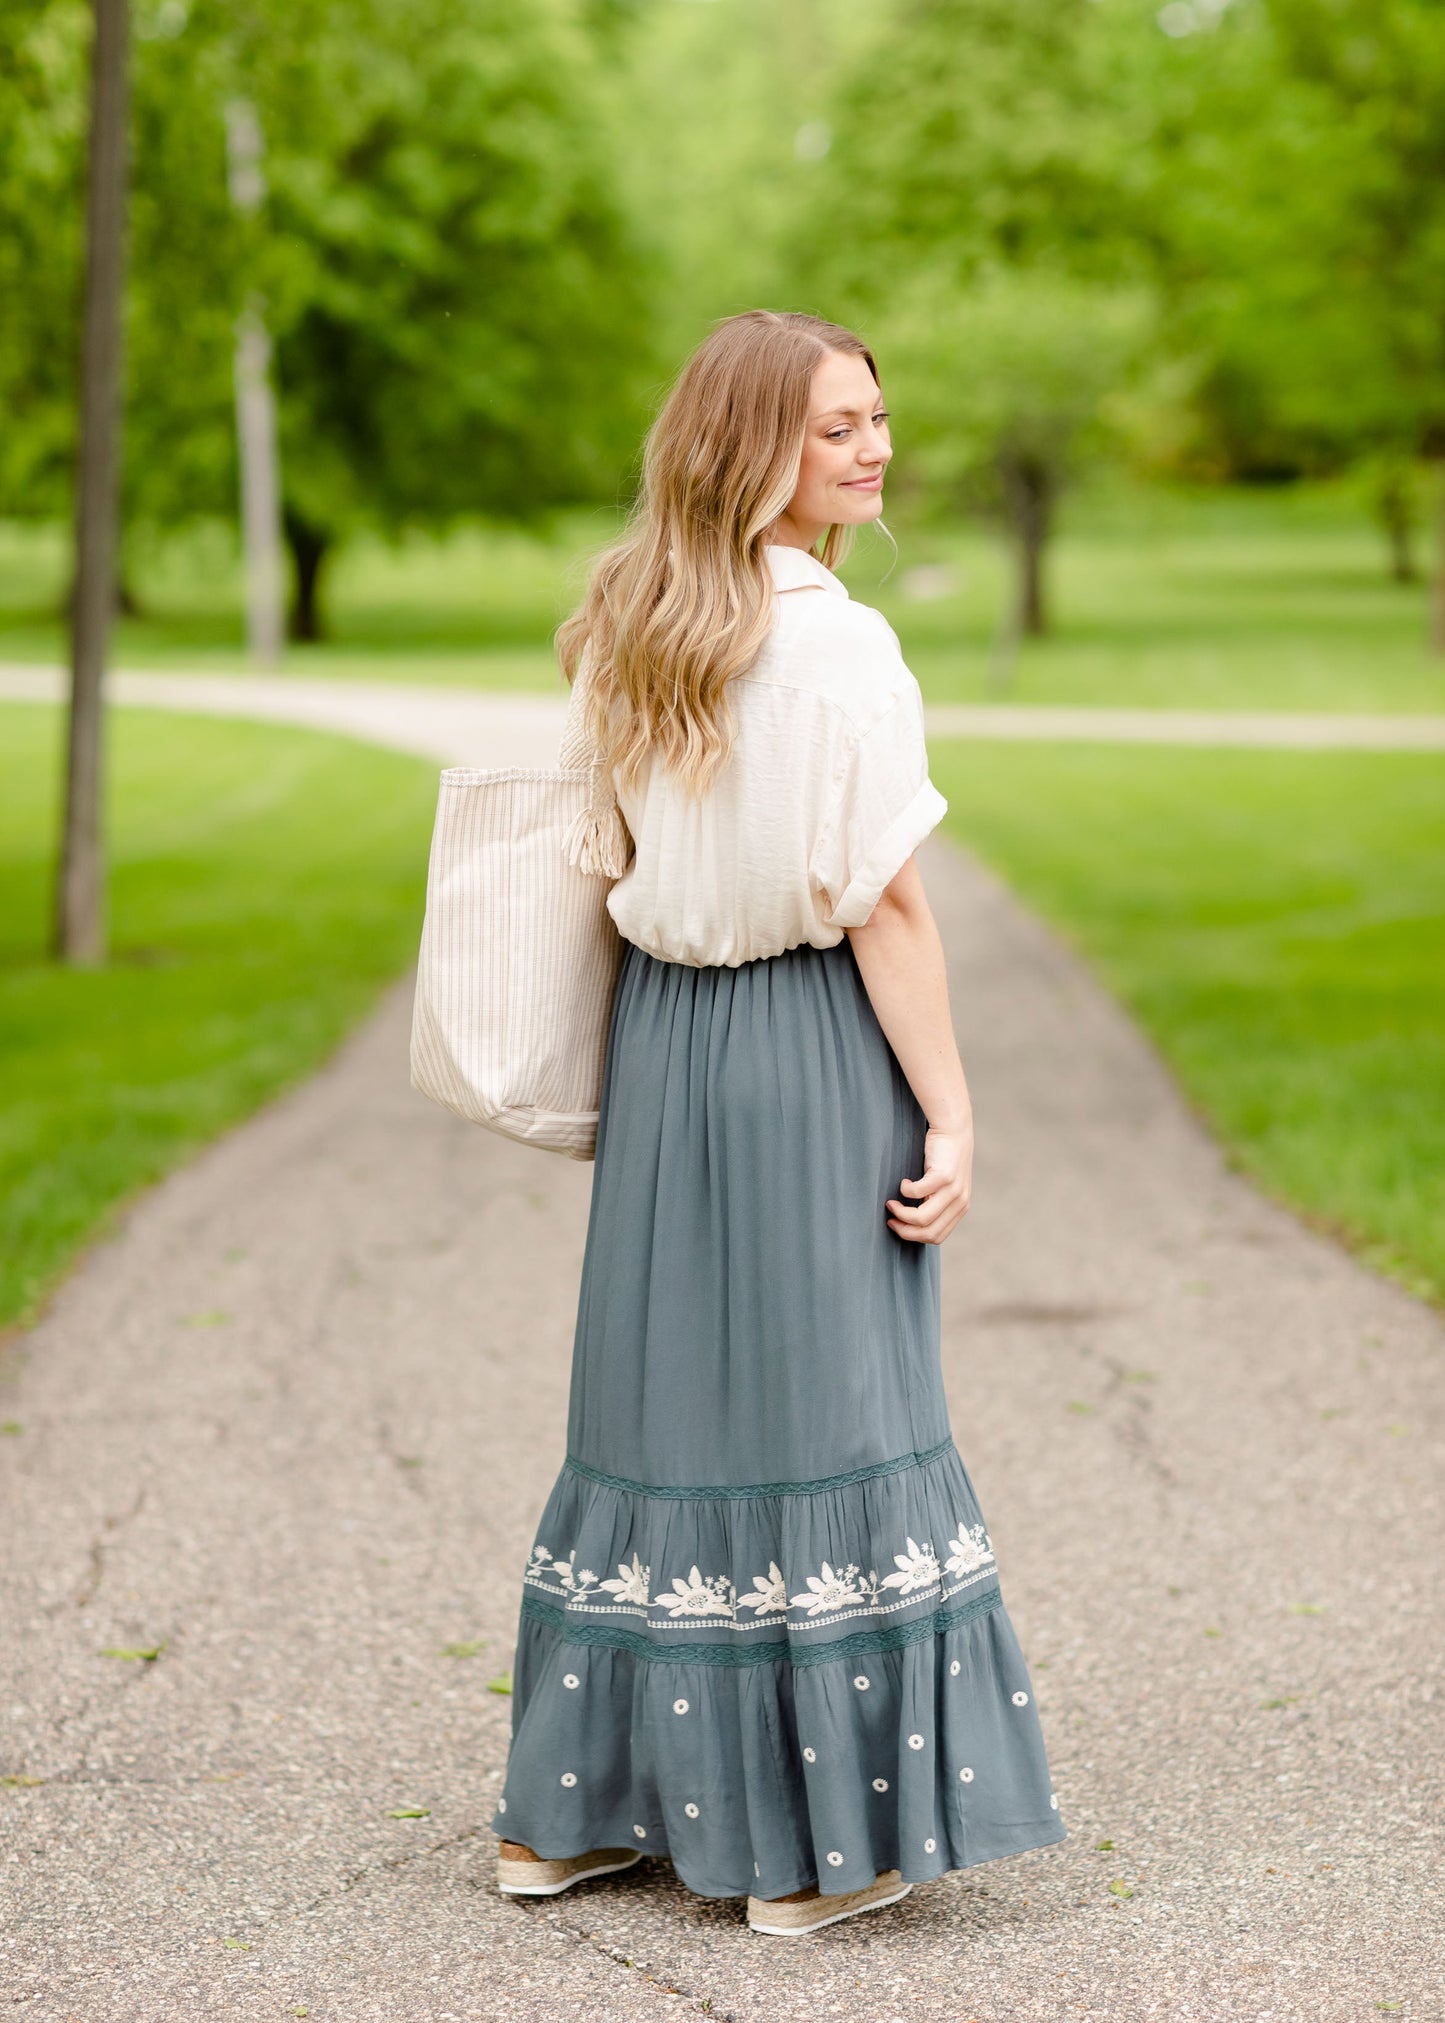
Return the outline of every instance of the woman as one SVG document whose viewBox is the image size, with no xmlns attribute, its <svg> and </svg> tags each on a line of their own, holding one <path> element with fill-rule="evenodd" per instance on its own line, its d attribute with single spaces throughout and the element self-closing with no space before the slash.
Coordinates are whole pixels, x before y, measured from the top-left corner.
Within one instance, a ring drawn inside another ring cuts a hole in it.
<svg viewBox="0 0 1445 2023">
<path fill-rule="evenodd" d="M 832 572 L 858 525 L 877 519 L 891 446 L 872 356 L 854 334 L 809 316 L 753 312 L 722 323 L 686 366 L 649 439 L 641 501 L 628 534 L 598 563 L 585 604 L 558 636 L 574 696 L 610 766 L 628 838 L 579 838 L 584 860 L 620 871 L 607 903 L 626 945 L 612 1022 L 572 1374 L 567 1460 L 544 1513 L 524 1579 L 509 1770 L 495 1817 L 502 1891 L 545 1895 L 660 1854 L 699 1895 L 745 1897 L 756 1930 L 794 1934 L 897 1900 L 918 1880 L 1062 1838 L 1026 1668 L 1000 1599 L 993 1550 L 947 1422 L 939 1349 L 938 1248 L 968 1210 L 972 1143 L 969 1098 L 952 1031 L 942 951 L 912 855 L 946 810 L 928 778 L 919 692 L 881 615 L 853 601 Z"/>
</svg>

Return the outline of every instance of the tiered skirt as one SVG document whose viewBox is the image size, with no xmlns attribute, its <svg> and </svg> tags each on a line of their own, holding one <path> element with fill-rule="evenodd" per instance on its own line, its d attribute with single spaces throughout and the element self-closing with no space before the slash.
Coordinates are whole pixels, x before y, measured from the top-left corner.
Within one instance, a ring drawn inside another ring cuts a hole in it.
<svg viewBox="0 0 1445 2023">
<path fill-rule="evenodd" d="M 938 1250 L 894 1238 L 883 1205 L 922 1164 L 924 1120 L 876 1021 L 847 942 L 730 968 L 691 968 L 626 950 L 614 1009 L 572 1373 L 567 1452 L 524 1572 L 508 1769 L 494 1829 L 550 1858 L 621 1844 L 670 1859 L 685 1886 L 707 1897 L 853 1891 L 891 1867 L 912 1882 L 1063 1838 L 1027 1669 L 1001 1600 L 994 1549 L 949 1426 L 939 1356 Z"/>
</svg>

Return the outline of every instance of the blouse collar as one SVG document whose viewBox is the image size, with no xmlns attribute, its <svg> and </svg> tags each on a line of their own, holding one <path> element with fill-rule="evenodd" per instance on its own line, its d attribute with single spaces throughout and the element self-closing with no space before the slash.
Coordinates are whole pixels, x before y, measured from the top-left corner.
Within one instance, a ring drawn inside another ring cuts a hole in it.
<svg viewBox="0 0 1445 2023">
<path fill-rule="evenodd" d="M 766 545 L 763 551 L 771 573 L 775 591 L 782 592 L 815 586 L 845 598 L 850 594 L 841 581 L 810 553 L 792 546 Z"/>
</svg>

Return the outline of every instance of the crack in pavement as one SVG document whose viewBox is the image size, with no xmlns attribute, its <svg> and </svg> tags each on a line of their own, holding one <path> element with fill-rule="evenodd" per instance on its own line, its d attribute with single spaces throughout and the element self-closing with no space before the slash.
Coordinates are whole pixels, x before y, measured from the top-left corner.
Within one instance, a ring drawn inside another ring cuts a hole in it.
<svg viewBox="0 0 1445 2023">
<path fill-rule="evenodd" d="M 130 1509 L 118 1516 L 107 1516 L 103 1519 L 102 1530 L 93 1537 L 88 1548 L 89 1574 L 73 1597 L 73 1606 L 86 1608 L 95 1598 L 104 1577 L 106 1549 L 117 1542 L 119 1537 L 144 1507 L 147 1492 L 146 1485 L 141 1483 Z M 53 1606 L 60 1609 L 65 1604 L 59 1603 Z M 107 1540 L 106 1533 L 116 1534 Z"/>
<path fill-rule="evenodd" d="M 484 1830 L 481 1825 L 463 1829 L 438 1841 L 392 1856 L 386 1856 L 373 1863 L 365 1863 L 348 1872 L 332 1887 L 322 1891 L 304 1905 L 285 1914 L 293 1917 L 310 1915 L 327 1904 L 348 1895 L 367 1879 L 404 1870 L 418 1861 L 479 1839 Z"/>
<path fill-rule="evenodd" d="M 589 1946 L 598 1955 L 637 1974 L 666 1993 L 696 2003 L 700 2011 L 716 2023 L 738 2023 L 732 2011 L 713 2008 L 714 1996 L 704 1996 L 695 1988 L 680 1986 L 673 1977 L 654 1971 L 646 1962 L 632 1957 L 619 1946 L 597 1934 L 567 1923 L 556 1911 L 551 1916 L 558 1930 Z"/>
</svg>

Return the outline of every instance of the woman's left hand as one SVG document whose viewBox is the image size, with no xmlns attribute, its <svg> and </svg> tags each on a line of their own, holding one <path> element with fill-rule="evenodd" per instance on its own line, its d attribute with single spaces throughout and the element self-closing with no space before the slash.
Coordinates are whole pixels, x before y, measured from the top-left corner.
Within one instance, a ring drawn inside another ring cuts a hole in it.
<svg viewBox="0 0 1445 2023">
<path fill-rule="evenodd" d="M 967 1213 L 970 1205 L 973 1144 L 972 1128 L 950 1131 L 929 1129 L 925 1139 L 925 1169 L 921 1180 L 903 1179 L 899 1193 L 913 1196 L 916 1206 L 894 1199 L 888 1200 L 888 1228 L 904 1241 L 941 1244 Z"/>
</svg>

